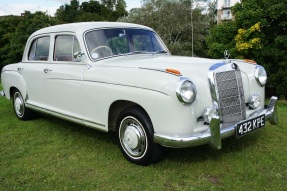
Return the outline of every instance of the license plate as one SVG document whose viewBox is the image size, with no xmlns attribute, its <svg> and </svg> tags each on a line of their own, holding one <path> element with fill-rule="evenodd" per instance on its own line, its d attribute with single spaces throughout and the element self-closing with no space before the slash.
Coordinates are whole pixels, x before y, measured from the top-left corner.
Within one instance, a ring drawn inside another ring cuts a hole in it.
<svg viewBox="0 0 287 191">
<path fill-rule="evenodd" d="M 261 115 L 261 116 L 256 117 L 237 124 L 236 129 L 236 137 L 239 138 L 253 131 L 263 127 L 265 126 L 265 115 Z"/>
</svg>

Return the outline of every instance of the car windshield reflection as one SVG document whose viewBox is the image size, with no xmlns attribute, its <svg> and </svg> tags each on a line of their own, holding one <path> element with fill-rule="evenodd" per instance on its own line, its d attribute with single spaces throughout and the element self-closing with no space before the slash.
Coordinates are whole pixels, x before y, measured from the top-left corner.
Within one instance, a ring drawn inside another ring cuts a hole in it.
<svg viewBox="0 0 287 191">
<path fill-rule="evenodd" d="M 140 29 L 103 29 L 101 30 L 97 30 L 86 33 L 85 38 L 89 53 L 90 57 L 94 60 L 100 59 L 108 57 L 120 55 L 135 54 L 163 54 L 168 53 L 168 51 L 162 42 L 156 34 L 152 31 Z"/>
</svg>

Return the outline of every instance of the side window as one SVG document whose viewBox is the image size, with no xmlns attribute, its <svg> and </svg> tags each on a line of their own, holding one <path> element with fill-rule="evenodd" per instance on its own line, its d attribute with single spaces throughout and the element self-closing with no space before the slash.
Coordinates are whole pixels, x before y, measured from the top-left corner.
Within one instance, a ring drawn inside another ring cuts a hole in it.
<svg viewBox="0 0 287 191">
<path fill-rule="evenodd" d="M 36 60 L 47 61 L 49 56 L 49 49 L 50 41 L 50 37 L 41 37 L 36 39 L 35 39 L 31 45 L 29 53 L 28 60 Z"/>
<path fill-rule="evenodd" d="M 81 51 L 79 43 L 76 37 L 71 35 L 58 35 L 60 36 L 56 36 L 55 42 L 54 53 L 54 60 L 57 61 L 73 61 L 74 59 L 73 55 L 75 54 L 73 53 L 79 52 Z"/>
</svg>

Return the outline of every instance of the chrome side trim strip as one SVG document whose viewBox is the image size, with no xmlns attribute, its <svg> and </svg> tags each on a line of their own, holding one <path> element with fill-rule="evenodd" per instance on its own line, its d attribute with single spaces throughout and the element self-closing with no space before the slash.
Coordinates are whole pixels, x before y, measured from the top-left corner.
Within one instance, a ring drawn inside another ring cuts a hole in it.
<svg viewBox="0 0 287 191">
<path fill-rule="evenodd" d="M 166 70 L 158 68 L 149 68 L 139 67 L 139 69 L 143 69 L 148 70 L 161 72 L 173 75 L 181 77 L 179 76 L 183 76 L 180 74 L 176 74 L 168 72 Z"/>
<path fill-rule="evenodd" d="M 136 88 L 141 89 L 148 90 L 159 93 L 163 94 L 167 96 L 169 96 L 169 95 L 161 91 L 158 91 L 154 89 L 144 88 L 146 87 L 135 86 L 122 84 L 112 83 L 100 81 L 90 80 L 85 80 L 82 82 L 93 82 L 105 84 L 114 85 L 128 87 Z"/>
<path fill-rule="evenodd" d="M 83 120 L 86 122 L 99 126 L 106 127 L 104 126 L 106 125 L 102 124 L 95 122 L 87 120 Z"/>
<path fill-rule="evenodd" d="M 236 123 L 226 127 L 222 127 L 219 120 L 219 115 L 212 118 L 210 123 L 209 130 L 201 133 L 189 136 L 183 137 L 166 135 L 155 133 L 154 136 L 154 142 L 162 145 L 168 147 L 177 148 L 192 147 L 201 145 L 208 144 L 215 149 L 221 149 L 221 139 L 223 139 L 235 135 Z M 264 114 L 266 119 L 270 124 L 274 125 L 278 124 L 277 103 L 278 98 L 274 96 L 271 98 L 267 108 L 257 112 L 253 117 L 259 116 Z"/>
<path fill-rule="evenodd" d="M 58 117 L 62 119 L 66 120 L 79 124 L 89 127 L 106 132 L 108 132 L 98 126 L 105 127 L 105 125 L 103 124 L 90 121 L 85 120 L 75 117 L 64 114 L 50 110 L 40 107 L 27 103 L 26 102 L 26 106 L 31 109 L 44 113 L 46 113 L 53 116 Z M 87 121 L 88 123 L 88 124 L 86 123 Z"/>
</svg>

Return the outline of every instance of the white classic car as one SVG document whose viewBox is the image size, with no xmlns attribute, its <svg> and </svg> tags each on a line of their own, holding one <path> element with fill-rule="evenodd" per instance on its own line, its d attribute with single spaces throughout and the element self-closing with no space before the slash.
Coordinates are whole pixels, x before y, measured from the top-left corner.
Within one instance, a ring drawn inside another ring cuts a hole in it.
<svg viewBox="0 0 287 191">
<path fill-rule="evenodd" d="M 175 148 L 190 147 L 207 144 L 216 149 L 221 149 L 221 139 L 232 136 L 240 137 L 265 126 L 267 121 L 274 125 L 278 123 L 277 110 L 277 97 L 271 97 L 269 104 L 265 106 L 264 86 L 267 80 L 266 72 L 263 67 L 250 60 L 234 60 L 228 59 L 218 60 L 188 57 L 172 56 L 158 35 L 150 28 L 136 24 L 104 22 L 88 22 L 54 26 L 42 29 L 32 34 L 27 42 L 23 57 L 22 62 L 5 66 L 1 74 L 3 90 L 0 95 L 13 100 L 14 111 L 17 117 L 22 120 L 32 119 L 34 111 L 40 111 L 90 127 L 105 131 L 116 131 L 119 146 L 124 156 L 131 162 L 142 165 L 149 165 L 160 159 L 162 146 Z"/>
</svg>

